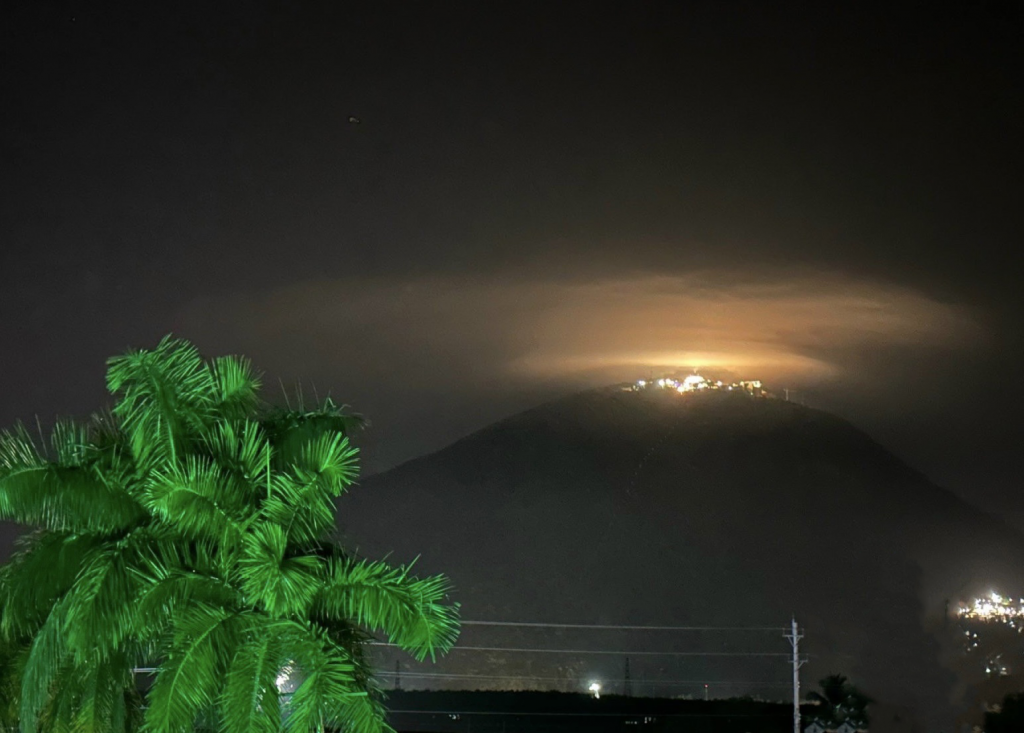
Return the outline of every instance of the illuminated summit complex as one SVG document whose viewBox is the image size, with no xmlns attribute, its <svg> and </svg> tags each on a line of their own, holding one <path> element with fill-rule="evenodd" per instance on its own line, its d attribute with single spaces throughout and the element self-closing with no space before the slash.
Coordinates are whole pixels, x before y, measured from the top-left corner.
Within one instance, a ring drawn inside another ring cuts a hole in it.
<svg viewBox="0 0 1024 733">
<path fill-rule="evenodd" d="M 975 657 L 983 668 L 986 677 L 1007 677 L 1016 671 L 1011 667 L 1011 663 L 1019 663 L 1024 653 L 1024 598 L 1019 599 L 1007 598 L 993 592 L 986 597 L 976 598 L 968 603 L 961 603 L 958 610 L 959 626 L 964 635 L 964 651 L 970 656 Z"/>
<path fill-rule="evenodd" d="M 632 391 L 641 391 L 653 389 L 659 389 L 683 394 L 716 391 L 731 392 L 743 392 L 756 397 L 767 397 L 772 396 L 764 389 L 761 380 L 740 381 L 729 383 L 718 380 L 712 381 L 694 372 L 681 380 L 669 377 L 647 380 L 641 379 L 626 389 Z"/>
<path fill-rule="evenodd" d="M 1014 629 L 1024 628 L 1024 599 L 1015 600 L 1011 598 L 1005 598 L 994 592 L 987 597 L 977 598 L 970 604 L 961 604 L 958 615 L 961 619 L 992 623 L 1003 623 Z"/>
</svg>

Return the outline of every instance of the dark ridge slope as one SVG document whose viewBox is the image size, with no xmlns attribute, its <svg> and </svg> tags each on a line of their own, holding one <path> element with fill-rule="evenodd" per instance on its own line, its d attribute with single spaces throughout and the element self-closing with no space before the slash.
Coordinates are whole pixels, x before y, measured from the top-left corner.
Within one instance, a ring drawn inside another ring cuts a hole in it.
<svg viewBox="0 0 1024 733">
<path fill-rule="evenodd" d="M 339 507 L 343 530 L 367 553 L 393 552 L 401 560 L 422 553 L 421 569 L 446 571 L 455 581 L 466 618 L 600 623 L 738 625 L 786 622 L 793 613 L 808 628 L 809 680 L 835 669 L 865 681 L 876 696 L 933 708 L 952 692 L 953 677 L 941 667 L 950 651 L 940 648 L 945 603 L 991 587 L 1024 589 L 1024 540 L 1007 527 L 932 484 L 841 418 L 790 403 L 724 394 L 678 396 L 607 389 L 577 394 L 500 421 L 439 451 L 365 480 Z M 687 669 L 694 674 L 716 673 L 697 657 Z"/>
</svg>

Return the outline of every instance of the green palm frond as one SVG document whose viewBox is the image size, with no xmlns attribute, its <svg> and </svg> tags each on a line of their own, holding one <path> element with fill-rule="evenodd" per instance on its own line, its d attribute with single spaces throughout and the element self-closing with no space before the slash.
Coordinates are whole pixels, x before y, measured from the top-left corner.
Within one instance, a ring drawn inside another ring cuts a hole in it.
<svg viewBox="0 0 1024 733">
<path fill-rule="evenodd" d="M 358 476 L 358 452 L 341 433 L 324 433 L 297 449 L 297 459 L 288 471 L 276 474 L 272 482 L 270 495 L 262 508 L 266 518 L 286 528 L 289 538 L 298 544 L 309 544 L 321 538 L 334 524 L 335 500 Z"/>
<path fill-rule="evenodd" d="M 250 509 L 250 498 L 233 478 L 214 462 L 191 456 L 152 473 L 143 502 L 150 511 L 186 537 L 197 540 L 207 540 L 230 547 L 240 539 L 246 515 Z"/>
<path fill-rule="evenodd" d="M 358 474 L 358 449 L 350 445 L 348 437 L 341 432 L 325 432 L 303 444 L 291 466 L 295 472 L 314 476 L 323 481 L 333 495 L 338 496 L 354 481 Z"/>
<path fill-rule="evenodd" d="M 297 461 L 304 446 L 325 434 L 339 434 L 349 436 L 366 424 L 362 416 L 349 412 L 347 406 L 336 404 L 328 398 L 313 409 L 299 409 L 267 408 L 261 420 L 275 452 L 275 469 L 285 469 Z"/>
<path fill-rule="evenodd" d="M 333 529 L 335 513 L 333 498 L 326 489 L 325 482 L 315 475 L 307 474 L 298 476 L 277 474 L 272 479 L 270 497 L 263 503 L 262 516 L 268 521 L 282 527 L 290 541 L 300 546 L 311 546 Z"/>
<path fill-rule="evenodd" d="M 225 579 L 218 574 L 219 555 L 216 544 L 199 542 L 187 543 L 173 541 L 164 537 L 150 542 L 140 555 L 133 571 L 141 578 L 141 589 L 135 599 L 133 627 L 137 638 L 153 641 L 161 640 L 180 609 L 185 609 L 194 604 L 225 607 L 237 607 L 241 601 L 241 594 Z"/>
<path fill-rule="evenodd" d="M 0 733 L 18 733 L 18 728 L 20 693 L 21 681 L 30 648 L 27 644 L 0 639 Z"/>
<path fill-rule="evenodd" d="M 159 669 L 149 695 L 149 705 L 145 715 L 145 729 L 154 733 L 184 733 L 190 729 L 202 711 L 213 706 L 231 658 L 230 652 L 242 629 L 243 621 L 240 615 L 227 609 L 198 605 L 178 614 L 174 631 L 173 645 L 166 660 Z"/>
<path fill-rule="evenodd" d="M 304 615 L 322 585 L 323 559 L 314 555 L 300 555 L 287 557 L 288 539 L 283 529 L 271 522 L 253 528 L 246 536 L 243 542 L 243 553 L 239 565 L 239 572 L 242 588 L 250 602 L 261 605 L 274 619 L 292 615 Z"/>
<path fill-rule="evenodd" d="M 67 464 L 49 460 L 37 447 L 25 428 L 20 426 L 0 434 L 0 517 L 24 525 L 43 527 L 57 531 L 116 532 L 132 526 L 144 516 L 144 510 L 123 489 L 99 473 L 90 463 L 77 461 L 87 449 L 63 443 L 60 437 L 58 451 L 66 458 L 74 457 L 76 461 Z"/>
<path fill-rule="evenodd" d="M 68 602 L 62 599 L 55 604 L 51 612 L 34 638 L 22 675 L 20 708 L 19 714 L 22 733 L 35 733 L 39 716 L 50 699 L 54 689 L 54 684 L 67 664 L 69 654 L 65 644 L 64 631 Z"/>
<path fill-rule="evenodd" d="M 334 722 L 329 718 L 341 700 L 350 697 L 366 697 L 369 691 L 358 686 L 354 680 L 355 665 L 345 649 L 337 645 L 321 630 L 295 622 L 290 622 L 282 636 L 303 678 L 285 707 L 285 729 L 291 733 L 310 733 L 323 731 L 326 723 Z"/>
<path fill-rule="evenodd" d="M 261 425 L 254 420 L 240 420 L 236 421 L 222 421 L 211 427 L 201 438 L 211 458 L 222 468 L 248 483 L 247 495 L 254 502 L 265 497 L 269 478 L 272 449 Z"/>
<path fill-rule="evenodd" d="M 335 729 L 357 733 L 393 733 L 393 729 L 386 722 L 386 710 L 379 696 L 372 693 L 364 695 L 355 695 L 342 697 L 335 700 L 330 715 L 330 719 Z"/>
<path fill-rule="evenodd" d="M 68 420 L 58 420 L 50 434 L 50 444 L 55 462 L 65 466 L 82 466 L 91 460 L 91 445 L 88 427 Z"/>
<path fill-rule="evenodd" d="M 451 589 L 448 580 L 441 575 L 420 579 L 410 575 L 407 567 L 391 567 L 385 563 L 363 560 L 357 561 L 342 557 L 331 559 L 329 581 L 317 597 L 313 612 L 329 618 L 348 618 L 374 631 L 383 631 L 394 643 L 420 660 L 429 655 L 432 659 L 451 648 L 458 636 L 458 605 L 445 603 Z"/>
<path fill-rule="evenodd" d="M 84 663 L 97 658 L 103 661 L 123 646 L 123 642 L 133 634 L 136 613 L 135 602 L 142 589 L 143 578 L 137 571 L 140 553 L 145 552 L 152 538 L 148 531 L 138 530 L 119 541 L 91 551 L 84 561 L 73 588 L 66 594 L 67 614 L 65 626 L 66 644 L 77 662 Z"/>
<path fill-rule="evenodd" d="M 127 722 L 126 699 L 127 689 L 134 684 L 131 675 L 124 672 L 127 667 L 127 660 L 117 658 L 79 668 L 76 678 L 73 682 L 78 701 L 70 722 L 71 733 L 124 733 Z"/>
<path fill-rule="evenodd" d="M 126 691 L 117 691 L 115 690 L 113 694 L 106 724 L 106 730 L 116 733 L 127 733 L 129 724 L 127 707 L 129 696 Z"/>
<path fill-rule="evenodd" d="M 249 360 L 242 357 L 227 356 L 214 359 L 210 366 L 214 389 L 213 393 L 214 409 L 217 415 L 226 420 L 241 419 L 251 414 L 259 405 L 260 378 Z"/>
<path fill-rule="evenodd" d="M 82 696 L 81 689 L 82 677 L 72 664 L 65 664 L 58 672 L 54 679 L 51 690 L 46 699 L 35 723 L 37 730 L 47 733 L 73 733 L 72 729 L 78 703 Z M 22 731 L 26 730 L 23 724 Z"/>
<path fill-rule="evenodd" d="M 147 466 L 164 461 L 174 461 L 190 433 L 199 429 L 213 408 L 215 391 L 213 375 L 194 346 L 184 341 L 167 337 L 153 350 L 133 351 L 108 361 L 107 381 L 108 391 L 120 398 L 113 411 L 127 435 L 136 463 Z"/>
<path fill-rule="evenodd" d="M 153 639 L 159 638 L 172 623 L 176 613 L 180 610 L 197 603 L 213 606 L 234 607 L 240 603 L 240 596 L 229 583 L 214 576 L 205 576 L 187 572 L 178 572 L 150 586 L 140 596 L 136 604 L 134 625 L 138 633 L 142 636 Z"/>
<path fill-rule="evenodd" d="M 19 540 L 19 549 L 0 571 L 0 633 L 8 639 L 19 638 L 34 633 L 43 622 L 57 600 L 72 587 L 82 566 L 83 559 L 103 541 L 100 537 L 93 535 L 82 535 L 39 531 Z"/>
<path fill-rule="evenodd" d="M 254 625 L 248 637 L 239 647 L 232 660 L 221 697 L 224 733 L 275 733 L 281 729 L 281 709 L 277 685 L 277 677 L 283 665 L 281 647 L 270 628 L 263 625 Z"/>
</svg>

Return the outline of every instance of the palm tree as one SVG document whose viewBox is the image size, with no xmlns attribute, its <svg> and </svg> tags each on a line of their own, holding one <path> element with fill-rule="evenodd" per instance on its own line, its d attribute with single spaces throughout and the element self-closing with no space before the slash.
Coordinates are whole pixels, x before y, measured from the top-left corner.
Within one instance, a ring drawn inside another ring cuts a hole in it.
<svg viewBox="0 0 1024 733">
<path fill-rule="evenodd" d="M 844 675 L 830 674 L 818 682 L 822 692 L 813 691 L 808 694 L 808 699 L 819 704 L 819 709 L 813 718 L 827 725 L 839 725 L 848 720 L 853 724 L 865 727 L 868 723 L 867 706 L 873 701 L 850 683 Z"/>
<path fill-rule="evenodd" d="M 18 720 L 17 709 L 19 694 L 21 670 L 21 662 L 24 656 L 24 649 L 19 645 L 0 639 L 0 733 L 18 733 Z"/>
<path fill-rule="evenodd" d="M 449 582 L 442 576 L 417 578 L 405 567 L 356 558 L 334 539 L 335 501 L 357 477 L 357 452 L 346 437 L 360 421 L 328 399 L 310 408 L 273 408 L 259 398 L 259 381 L 247 360 L 229 356 L 205 362 L 191 344 L 167 337 L 155 349 L 131 352 L 108 361 L 107 384 L 116 401 L 112 411 L 83 423 L 59 422 L 45 447 L 20 426 L 0 434 L 0 517 L 35 528 L 0 574 L 0 631 L 7 641 L 27 640 L 19 704 L 21 731 L 133 731 L 139 724 L 134 669 L 153 668 L 153 681 L 145 697 L 144 728 L 153 733 L 185 733 L 204 722 L 228 733 L 304 732 L 340 728 L 360 733 L 385 729 L 384 714 L 367 655 L 368 643 L 390 643 L 421 660 L 448 651 L 458 635 L 457 606 L 448 602 Z"/>
</svg>

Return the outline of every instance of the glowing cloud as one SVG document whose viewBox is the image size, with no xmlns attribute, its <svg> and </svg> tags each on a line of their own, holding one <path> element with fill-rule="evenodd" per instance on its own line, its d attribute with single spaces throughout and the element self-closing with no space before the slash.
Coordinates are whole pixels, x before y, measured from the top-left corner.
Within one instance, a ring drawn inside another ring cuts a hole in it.
<svg viewBox="0 0 1024 733">
<path fill-rule="evenodd" d="M 642 275 L 581 281 L 432 278 L 398 281 L 327 281 L 302 283 L 258 298 L 234 297 L 197 303 L 181 316 L 188 333 L 218 332 L 218 344 L 254 353 L 272 368 L 283 358 L 324 359 L 323 367 L 385 371 L 409 380 L 458 378 L 482 383 L 490 379 L 546 379 L 576 376 L 593 381 L 636 378 L 638 369 L 709 367 L 764 379 L 814 379 L 843 373 L 845 355 L 886 347 L 961 349 L 982 343 L 985 334 L 967 313 L 908 289 L 819 273 L 779 279 L 758 280 L 723 272 L 702 272 L 683 275 Z M 277 355 L 261 354 L 269 343 Z"/>
</svg>

